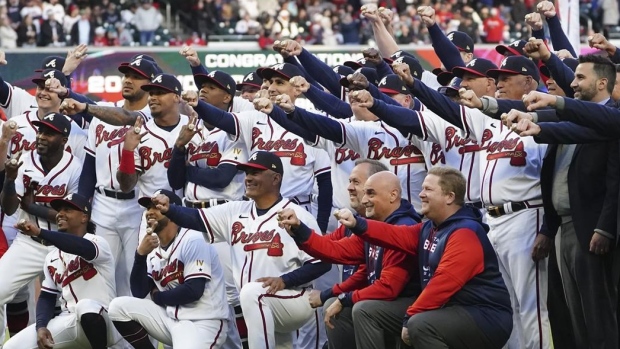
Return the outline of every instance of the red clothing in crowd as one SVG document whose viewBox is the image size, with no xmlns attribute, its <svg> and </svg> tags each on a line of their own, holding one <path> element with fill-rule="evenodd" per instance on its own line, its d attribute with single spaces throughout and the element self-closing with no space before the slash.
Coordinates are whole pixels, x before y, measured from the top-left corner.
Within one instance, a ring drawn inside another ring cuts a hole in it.
<svg viewBox="0 0 620 349">
<path fill-rule="evenodd" d="M 500 43 L 503 39 L 503 35 L 505 23 L 499 16 L 495 16 L 487 18 L 483 21 L 484 31 L 487 33 L 486 40 L 487 43 Z"/>
</svg>

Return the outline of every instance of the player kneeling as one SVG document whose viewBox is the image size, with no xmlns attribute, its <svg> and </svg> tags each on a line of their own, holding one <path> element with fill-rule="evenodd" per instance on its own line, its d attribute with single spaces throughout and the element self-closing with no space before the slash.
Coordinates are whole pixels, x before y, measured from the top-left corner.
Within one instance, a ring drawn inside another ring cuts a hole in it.
<svg viewBox="0 0 620 349">
<path fill-rule="evenodd" d="M 132 294 L 139 298 L 123 297 L 114 299 L 110 305 L 109 315 L 117 329 L 134 348 L 141 349 L 154 348 L 149 339 L 148 334 L 164 344 L 183 349 L 201 348 L 220 348 L 226 339 L 229 315 L 222 270 L 217 254 L 212 246 L 207 244 L 200 232 L 179 227 L 160 212 L 151 202 L 151 198 L 143 197 L 138 202 L 147 209 L 146 216 L 149 226 L 148 232 L 137 249 L 130 280 Z M 161 190 L 155 193 L 165 195 L 172 204 L 182 205 L 181 198 L 167 190 Z M 146 297 L 150 293 L 152 300 L 138 299 Z"/>
<path fill-rule="evenodd" d="M 18 333 L 5 344 L 4 349 L 45 348 L 81 348 L 104 349 L 123 340 L 108 318 L 106 308 L 115 295 L 114 261 L 110 247 L 104 239 L 94 235 L 94 226 L 90 221 L 90 205 L 87 198 L 77 194 L 71 194 L 63 199 L 52 200 L 51 205 L 58 213 L 56 217 L 59 232 L 41 229 L 34 223 L 22 220 L 16 226 L 23 234 L 39 238 L 48 242 L 57 247 L 46 256 L 44 268 L 44 278 L 36 310 L 36 323 Z M 54 309 L 58 293 L 61 297 L 62 313 L 54 318 Z"/>
</svg>

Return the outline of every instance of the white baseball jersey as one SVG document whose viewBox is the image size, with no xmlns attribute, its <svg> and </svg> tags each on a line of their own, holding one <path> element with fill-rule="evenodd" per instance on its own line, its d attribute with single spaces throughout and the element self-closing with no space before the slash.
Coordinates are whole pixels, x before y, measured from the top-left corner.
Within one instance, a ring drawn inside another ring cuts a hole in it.
<svg viewBox="0 0 620 349">
<path fill-rule="evenodd" d="M 228 242 L 231 246 L 232 267 L 236 285 L 239 290 L 247 283 L 262 277 L 268 277 L 279 276 L 297 269 L 307 262 L 320 262 L 299 249 L 294 241 L 285 230 L 279 227 L 276 218 L 277 212 L 285 208 L 293 209 L 299 219 L 316 232 L 320 232 L 315 219 L 308 211 L 295 204 L 291 200 L 284 198 L 262 215 L 258 216 L 254 201 L 238 201 L 199 210 L 206 230 L 205 237 L 209 242 Z"/>
<path fill-rule="evenodd" d="M 36 153 L 31 151 L 22 155 L 20 159 L 23 163 L 19 168 L 15 182 L 15 189 L 19 199 L 23 196 L 26 189 L 34 182 L 38 183 L 34 197 L 34 203 L 50 208 L 50 202 L 55 199 L 62 198 L 72 193 L 77 192 L 80 174 L 81 174 L 82 164 L 75 156 L 68 152 L 64 151 L 63 156 L 57 165 L 47 173 L 43 170 L 39 157 Z M 37 217 L 36 221 L 38 226 L 43 229 L 56 230 L 56 222 L 47 221 L 46 219 Z M 21 208 L 13 215 L 14 219 L 20 214 Z"/>
<path fill-rule="evenodd" d="M 247 162 L 248 157 L 247 148 L 242 141 L 217 128 L 215 128 L 209 131 L 204 125 L 197 125 L 197 127 L 202 128 L 200 132 L 196 133 L 187 146 L 187 160 L 190 165 L 202 168 L 214 168 L 221 164 L 228 164 L 236 166 L 237 164 Z M 221 189 L 210 189 L 191 182 L 187 181 L 185 192 L 185 198 L 192 201 L 213 199 L 226 200 L 241 200 L 244 193 L 244 184 L 245 174 L 239 170 L 229 185 Z"/>
<path fill-rule="evenodd" d="M 75 313 L 76 306 L 79 301 L 85 299 L 91 299 L 107 306 L 116 296 L 116 290 L 114 272 L 114 262 L 111 250 L 106 240 L 93 234 L 87 233 L 83 238 L 89 240 L 95 245 L 97 252 L 94 260 L 87 260 L 77 255 L 67 253 L 55 248 L 46 256 L 44 268 L 44 279 L 41 287 L 43 291 L 60 295 L 62 312 Z"/>
<path fill-rule="evenodd" d="M 25 112 L 29 109 L 37 107 L 36 97 L 32 95 L 27 91 L 21 88 L 13 86 L 9 83 L 5 82 L 9 89 L 9 94 L 6 100 L 0 102 L 0 106 L 6 114 L 7 119 L 12 118 Z"/>
<path fill-rule="evenodd" d="M 445 159 L 447 165 L 457 169 L 464 175 L 467 181 L 467 189 L 465 198 L 467 202 L 476 202 L 480 201 L 480 172 L 479 167 L 480 157 L 486 155 L 482 153 L 478 154 L 481 150 L 480 146 L 475 139 L 468 138 L 465 132 L 451 124 L 429 110 L 417 112 L 421 129 L 423 135 L 422 140 L 432 142 L 441 145 Z"/>
<path fill-rule="evenodd" d="M 380 121 L 358 121 L 344 122 L 340 121 L 342 132 L 343 146 L 351 149 L 358 153 L 364 158 L 372 159 L 381 161 L 400 178 L 402 189 L 402 197 L 412 203 L 416 210 L 420 211 L 421 205 L 419 194 L 427 170 L 425 160 L 421 151 L 407 139 L 396 129 Z"/>
<path fill-rule="evenodd" d="M 265 114 L 257 111 L 250 111 L 237 114 L 233 114 L 238 135 L 248 149 L 248 154 L 258 151 L 269 151 L 281 157 L 284 171 L 281 196 L 293 198 L 310 197 L 314 181 L 312 177 L 331 171 L 329 160 L 315 149 L 305 144 L 302 138 L 286 130 Z"/>
<path fill-rule="evenodd" d="M 246 100 L 239 96 L 234 96 L 233 101 L 231 108 L 227 111 L 237 113 L 245 111 L 253 111 L 257 110 L 254 107 L 253 103 Z"/>
<path fill-rule="evenodd" d="M 11 157 L 21 151 L 26 151 L 35 150 L 36 146 L 36 139 L 37 127 L 32 124 L 33 121 L 40 121 L 37 115 L 38 108 L 34 107 L 21 114 L 10 119 L 17 123 L 17 130 L 10 142 L 8 148 L 8 157 Z M 86 145 L 87 136 L 86 132 L 79 127 L 74 121 L 71 121 L 71 127 L 69 136 L 66 145 L 66 149 L 77 157 L 82 164 L 85 156 L 84 146 Z M 65 116 L 70 120 L 70 118 Z"/>
<path fill-rule="evenodd" d="M 104 122 L 97 118 L 93 118 L 88 129 L 88 139 L 85 148 L 85 152 L 95 157 L 97 181 L 95 186 L 117 191 L 121 189 L 116 177 L 116 173 L 120 163 L 120 158 L 122 150 L 122 146 L 126 132 L 129 130 L 133 131 L 133 126 L 115 126 Z M 142 115 L 146 124 L 151 119 L 150 108 L 147 106 L 138 112 Z M 125 100 L 112 104 L 101 104 L 99 105 L 122 107 Z"/>
<path fill-rule="evenodd" d="M 229 311 L 225 290 L 223 272 L 215 249 L 210 245 L 206 243 L 203 236 L 200 232 L 183 228 L 165 251 L 160 246 L 147 255 L 147 272 L 159 290 L 164 291 L 173 289 L 188 280 L 199 278 L 207 279 L 204 293 L 198 301 L 188 304 L 176 306 L 166 306 L 166 311 L 169 317 L 178 320 L 199 320 L 228 319 Z"/>
<path fill-rule="evenodd" d="M 154 118 L 143 125 L 143 131 L 149 132 L 142 139 L 134 154 L 136 170 L 141 173 L 138 179 L 138 187 L 140 190 L 140 197 L 147 196 L 153 196 L 156 191 L 160 189 L 165 189 L 173 191 L 169 184 L 166 174 L 172 154 L 172 149 L 183 125 L 187 125 L 189 118 L 181 113 L 179 122 L 173 130 L 167 131 L 156 125 Z"/>
<path fill-rule="evenodd" d="M 477 141 L 481 150 L 480 164 L 481 200 L 485 206 L 530 200 L 541 199 L 540 178 L 540 173 L 544 156 L 546 152 L 547 145 L 536 143 L 532 137 L 521 137 L 503 125 L 501 121 L 490 118 L 477 109 L 461 107 L 461 112 L 466 136 Z"/>
</svg>

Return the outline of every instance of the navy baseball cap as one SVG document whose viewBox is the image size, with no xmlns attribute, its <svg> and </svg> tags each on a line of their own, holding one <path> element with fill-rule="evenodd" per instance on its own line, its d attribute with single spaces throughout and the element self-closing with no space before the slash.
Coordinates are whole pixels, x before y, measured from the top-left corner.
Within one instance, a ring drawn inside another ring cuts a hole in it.
<svg viewBox="0 0 620 349">
<path fill-rule="evenodd" d="M 53 69 L 46 69 L 48 70 L 41 71 L 41 72 L 40 76 L 33 79 L 32 80 L 35 84 L 44 83 L 49 79 L 54 78 L 58 79 L 62 87 L 68 87 L 69 85 L 65 75 L 59 70 Z"/>
<path fill-rule="evenodd" d="M 473 53 L 474 49 L 474 42 L 472 38 L 467 34 L 463 32 L 458 31 L 454 31 L 447 34 L 447 38 L 461 51 L 468 53 Z"/>
<path fill-rule="evenodd" d="M 248 86 L 255 87 L 259 89 L 261 88 L 262 82 L 262 81 L 256 72 L 251 72 L 244 77 L 242 82 L 238 84 L 236 84 L 236 88 L 237 90 L 241 90 L 243 86 Z"/>
<path fill-rule="evenodd" d="M 508 45 L 501 44 L 496 46 L 495 49 L 499 54 L 506 56 L 518 55 L 525 56 L 524 48 L 527 42 L 523 40 L 517 40 L 515 41 L 514 41 Z"/>
<path fill-rule="evenodd" d="M 68 195 L 61 199 L 54 199 L 49 203 L 54 210 L 59 211 L 64 207 L 70 206 L 84 213 L 89 214 L 91 213 L 91 205 L 88 198 L 76 193 L 73 193 Z"/>
<path fill-rule="evenodd" d="M 379 91 L 389 95 L 402 94 L 411 94 L 410 90 L 409 90 L 405 84 L 398 75 L 394 74 L 388 74 L 379 82 L 378 87 Z"/>
<path fill-rule="evenodd" d="M 487 71 L 498 68 L 494 63 L 489 60 L 482 58 L 475 58 L 468 63 L 465 67 L 454 67 L 452 71 L 453 75 L 462 79 L 465 73 L 468 73 L 482 77 L 487 77 Z"/>
<path fill-rule="evenodd" d="M 131 61 L 134 61 L 138 59 L 142 59 L 148 61 L 152 63 L 155 69 L 155 75 L 163 73 L 163 71 L 158 65 L 154 58 L 148 55 L 142 54 L 137 54 L 132 57 Z"/>
<path fill-rule="evenodd" d="M 462 81 L 463 80 L 457 77 L 455 77 L 445 86 L 443 86 L 438 88 L 438 92 L 447 96 L 451 97 L 456 96 L 459 92 L 460 86 Z"/>
<path fill-rule="evenodd" d="M 149 80 L 153 79 L 158 73 L 158 71 L 154 63 L 150 61 L 143 58 L 139 58 L 129 63 L 121 63 L 119 67 L 118 66 L 118 71 L 124 74 L 132 73 L 133 72 Z"/>
<path fill-rule="evenodd" d="M 354 72 L 359 72 L 365 76 L 369 82 L 375 86 L 379 84 L 377 71 L 375 69 L 366 67 L 363 67 L 358 69 Z M 350 88 L 350 83 L 348 80 L 347 76 L 342 77 L 340 80 L 340 85 L 346 88 Z"/>
<path fill-rule="evenodd" d="M 455 77 L 453 73 L 451 72 L 446 71 L 442 72 L 437 75 L 437 79 L 438 83 L 442 86 L 445 86 L 449 84 L 451 80 Z"/>
<path fill-rule="evenodd" d="M 579 62 L 577 59 L 573 58 L 566 58 L 561 61 L 573 71 L 575 71 L 577 66 L 578 66 Z M 540 69 L 540 73 L 547 77 L 551 77 L 551 75 L 549 70 L 545 65 L 541 65 L 539 69 Z"/>
<path fill-rule="evenodd" d="M 349 74 L 353 74 L 355 70 L 348 66 L 342 65 L 338 65 L 333 68 L 333 71 L 344 77 L 348 76 Z"/>
<path fill-rule="evenodd" d="M 416 57 L 412 54 L 408 52 L 401 50 L 399 50 L 395 52 L 387 58 L 384 58 L 384 62 L 385 60 L 390 66 L 394 60 L 399 58 L 405 55 L 414 58 Z"/>
<path fill-rule="evenodd" d="M 68 137 L 70 133 L 71 127 L 71 120 L 66 116 L 62 114 L 58 113 L 50 113 L 45 115 L 42 120 L 36 120 L 31 123 L 38 128 L 42 126 L 49 128 L 57 132 L 66 137 Z"/>
<path fill-rule="evenodd" d="M 257 70 L 257 74 L 263 79 L 271 79 L 275 75 L 284 78 L 288 80 L 295 76 L 303 76 L 301 70 L 294 65 L 289 63 L 283 63 L 281 64 L 277 64 L 273 66 L 265 68 L 261 68 Z"/>
<path fill-rule="evenodd" d="M 196 81 L 199 85 L 198 88 L 202 88 L 202 85 L 206 83 L 211 83 L 217 86 L 229 94 L 234 98 L 237 87 L 235 80 L 228 74 L 222 71 L 216 71 L 212 71 L 208 74 L 195 74 L 194 77 Z"/>
<path fill-rule="evenodd" d="M 342 64 L 345 66 L 347 66 L 355 70 L 356 70 L 363 67 L 374 68 L 375 68 L 375 65 L 365 58 L 361 58 L 356 61 L 347 61 Z"/>
<path fill-rule="evenodd" d="M 412 75 L 416 78 L 421 79 L 424 70 L 417 59 L 412 56 L 407 55 L 403 55 L 393 61 L 392 64 L 397 63 L 406 63 L 409 67 Z"/>
<path fill-rule="evenodd" d="M 180 95 L 182 91 L 182 85 L 175 76 L 168 74 L 159 74 L 152 79 L 151 83 L 143 85 L 141 89 L 147 92 L 154 89 L 161 89 Z"/>
<path fill-rule="evenodd" d="M 156 195 L 162 194 L 168 197 L 170 205 L 173 205 L 182 206 L 182 201 L 180 197 L 173 192 L 169 190 L 163 189 L 161 189 L 156 191 L 153 195 L 153 197 L 158 196 Z M 141 197 L 138 201 L 139 204 L 144 207 L 147 208 L 151 207 L 153 205 L 152 198 L 147 196 L 145 197 Z"/>
<path fill-rule="evenodd" d="M 280 158 L 275 154 L 270 152 L 264 151 L 256 151 L 250 156 L 249 161 L 245 163 L 236 165 L 237 169 L 243 171 L 254 169 L 263 170 L 271 170 L 282 175 L 283 175 L 283 166 Z"/>
<path fill-rule="evenodd" d="M 431 71 L 434 75 L 438 76 L 440 74 L 444 72 L 447 72 L 447 70 L 445 70 L 440 67 L 439 68 L 435 68 Z"/>
<path fill-rule="evenodd" d="M 498 80 L 499 75 L 503 73 L 506 74 L 521 75 L 530 76 L 537 81 L 541 78 L 538 69 L 538 68 L 534 62 L 528 58 L 524 56 L 507 56 L 502 62 L 499 69 L 491 69 L 487 71 L 487 76 Z"/>
<path fill-rule="evenodd" d="M 53 69 L 62 70 L 63 67 L 65 63 L 65 58 L 58 56 L 47 56 L 43 61 L 40 69 L 36 69 L 35 72 L 41 72 L 47 69 Z"/>
</svg>

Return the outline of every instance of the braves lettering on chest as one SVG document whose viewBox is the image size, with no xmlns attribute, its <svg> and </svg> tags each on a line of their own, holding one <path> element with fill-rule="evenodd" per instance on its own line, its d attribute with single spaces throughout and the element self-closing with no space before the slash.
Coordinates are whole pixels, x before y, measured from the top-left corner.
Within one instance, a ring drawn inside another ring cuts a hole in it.
<svg viewBox="0 0 620 349">
<path fill-rule="evenodd" d="M 184 263 L 176 259 L 167 264 L 160 270 L 152 270 L 152 277 L 154 281 L 160 282 L 161 286 L 165 287 L 171 282 L 176 280 L 181 285 L 184 281 Z"/>
<path fill-rule="evenodd" d="M 307 157 L 303 143 L 299 142 L 299 139 L 295 138 L 279 138 L 275 140 L 269 139 L 265 140 L 262 136 L 260 129 L 255 127 L 252 132 L 252 150 L 262 150 L 271 152 L 282 158 L 287 157 L 291 159 L 289 164 L 296 166 L 305 166 Z"/>
<path fill-rule="evenodd" d="M 172 157 L 172 148 L 166 148 L 163 152 L 155 151 L 150 147 L 146 146 L 139 147 L 139 153 L 141 161 L 141 166 L 145 172 L 158 163 L 162 163 L 165 168 L 169 168 L 169 163 Z"/>
<path fill-rule="evenodd" d="M 60 197 L 66 196 L 67 192 L 67 184 L 65 183 L 58 185 L 45 184 L 43 185 L 32 181 L 32 177 L 25 175 L 24 174 L 23 179 L 24 188 L 31 188 L 31 184 L 37 183 L 34 188 L 35 201 L 40 202 L 48 202 L 55 198 Z M 43 198 L 42 196 L 47 197 L 52 196 L 48 198 Z"/>
<path fill-rule="evenodd" d="M 487 160 L 489 161 L 504 158 L 510 158 L 510 166 L 525 166 L 527 153 L 524 149 L 524 145 L 523 142 L 519 136 L 511 132 L 503 139 L 499 141 L 494 141 L 493 131 L 485 129 L 483 133 L 481 148 L 487 150 Z"/>
<path fill-rule="evenodd" d="M 384 142 L 377 138 L 373 137 L 368 140 L 368 159 L 380 160 L 384 158 L 389 159 L 392 166 L 416 163 L 424 163 L 424 159 L 420 150 L 415 146 L 411 144 L 404 146 L 396 146 L 392 148 L 386 146 Z"/>
<path fill-rule="evenodd" d="M 115 128 L 114 130 L 110 131 L 106 130 L 104 125 L 97 125 L 95 130 L 96 136 L 96 147 L 103 143 L 107 142 L 106 147 L 110 148 L 115 145 L 123 143 L 126 134 L 129 128 L 128 126 L 119 128 Z"/>
<path fill-rule="evenodd" d="M 219 150 L 219 146 L 217 142 L 202 142 L 199 146 L 192 142 L 188 143 L 188 153 L 190 162 L 199 160 L 206 159 L 208 166 L 216 167 L 219 163 L 222 156 Z"/>
<path fill-rule="evenodd" d="M 445 158 L 445 156 L 442 148 L 439 144 L 433 143 L 432 145 L 430 155 L 429 153 L 430 161 L 431 165 L 435 165 L 439 163 L 444 164 L 446 163 Z"/>
<path fill-rule="evenodd" d="M 480 146 L 476 141 L 469 138 L 464 138 L 460 136 L 460 132 L 454 127 L 447 127 L 445 131 L 446 143 L 445 151 L 449 151 L 453 148 L 458 148 L 459 154 L 463 154 L 471 152 L 475 152 L 481 150 Z"/>
<path fill-rule="evenodd" d="M 280 234 L 275 232 L 275 229 L 255 232 L 251 233 L 247 233 L 244 231 L 245 227 L 241 222 L 234 222 L 231 229 L 232 238 L 231 243 L 231 247 L 239 243 L 244 244 L 243 250 L 247 252 L 262 249 L 267 249 L 267 256 L 278 257 L 283 256 L 283 249 L 284 245 L 281 241 Z"/>
<path fill-rule="evenodd" d="M 16 154 L 22 151 L 34 151 L 36 147 L 36 141 L 33 140 L 32 142 L 25 138 L 23 134 L 17 131 L 11 140 L 11 144 L 10 153 L 12 154 Z"/>
<path fill-rule="evenodd" d="M 337 148 L 335 151 L 335 161 L 337 164 L 341 164 L 346 161 L 354 161 L 360 158 L 360 155 L 354 151 L 350 149 L 344 148 Z"/>
<path fill-rule="evenodd" d="M 65 270 L 61 275 L 54 266 L 50 265 L 48 267 L 48 271 L 55 283 L 64 287 L 74 281 L 82 277 L 86 281 L 91 279 L 98 274 L 98 273 L 93 264 L 85 260 L 78 256 L 68 262 L 65 266 Z"/>
</svg>

